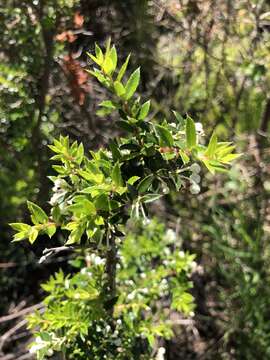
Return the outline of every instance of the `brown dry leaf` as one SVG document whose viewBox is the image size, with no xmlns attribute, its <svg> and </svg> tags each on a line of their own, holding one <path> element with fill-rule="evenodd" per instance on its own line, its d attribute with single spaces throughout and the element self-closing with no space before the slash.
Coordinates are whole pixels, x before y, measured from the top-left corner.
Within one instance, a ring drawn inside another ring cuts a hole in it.
<svg viewBox="0 0 270 360">
<path fill-rule="evenodd" d="M 75 28 L 77 28 L 77 29 L 82 27 L 84 23 L 84 16 L 79 13 L 81 12 L 75 12 L 73 21 L 74 23 Z"/>
<path fill-rule="evenodd" d="M 74 42 L 77 38 L 77 36 L 72 33 L 74 32 L 70 31 L 65 31 L 61 33 L 56 35 L 55 38 L 57 41 L 64 42 L 66 41 L 70 43 Z"/>
<path fill-rule="evenodd" d="M 87 74 L 81 66 L 80 62 L 74 59 L 73 58 L 71 54 L 70 54 L 64 57 L 64 69 L 66 74 L 67 74 L 71 89 L 72 94 L 74 98 L 79 104 L 79 105 L 83 105 L 85 101 L 85 98 L 86 94 L 89 90 L 89 86 L 87 83 L 88 79 L 88 75 Z"/>
</svg>

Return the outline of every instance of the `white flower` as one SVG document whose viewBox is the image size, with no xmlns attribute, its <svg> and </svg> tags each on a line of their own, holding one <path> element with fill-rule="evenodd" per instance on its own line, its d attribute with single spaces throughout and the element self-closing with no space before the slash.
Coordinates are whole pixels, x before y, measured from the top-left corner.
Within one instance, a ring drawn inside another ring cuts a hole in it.
<svg viewBox="0 0 270 360">
<path fill-rule="evenodd" d="M 201 168 L 199 164 L 195 163 L 190 166 L 190 170 L 194 173 L 198 173 L 197 174 L 201 171 Z"/>
<path fill-rule="evenodd" d="M 184 258 L 185 256 L 185 255 L 184 251 L 180 250 L 182 251 L 179 251 L 179 256 L 180 258 Z"/>
<path fill-rule="evenodd" d="M 35 343 L 30 347 L 29 352 L 32 353 L 30 354 L 35 353 L 40 350 L 44 348 L 48 345 L 48 343 L 42 340 L 41 337 L 38 336 L 35 340 Z"/>
<path fill-rule="evenodd" d="M 146 294 L 148 294 L 148 289 L 147 288 L 143 288 L 142 290 L 141 288 L 141 293 Z"/>
<path fill-rule="evenodd" d="M 176 235 L 175 231 L 171 230 L 173 229 L 168 229 L 166 232 L 166 239 L 167 237 L 169 241 L 172 242 L 176 240 Z"/>
<path fill-rule="evenodd" d="M 58 203 L 59 198 L 61 198 L 62 194 L 63 193 L 54 193 L 50 200 L 49 201 L 50 205 L 53 206 L 57 205 Z"/>
<path fill-rule="evenodd" d="M 96 255 L 93 253 L 91 254 L 86 256 L 86 261 L 94 265 L 95 266 L 104 265 L 106 261 L 106 260 L 101 258 L 100 256 Z"/>
<path fill-rule="evenodd" d="M 127 295 L 127 299 L 129 300 L 133 300 L 135 297 L 135 292 L 134 291 L 132 292 Z"/>
<path fill-rule="evenodd" d="M 106 329 L 106 332 L 110 332 L 111 328 L 108 324 L 105 329 Z"/>
<path fill-rule="evenodd" d="M 158 350 L 156 358 L 156 360 L 164 360 L 165 358 L 164 356 L 166 352 L 166 349 L 164 347 L 160 347 Z"/>
<path fill-rule="evenodd" d="M 119 347 L 121 344 L 121 339 L 119 338 L 115 340 L 114 343 L 115 345 Z"/>
<path fill-rule="evenodd" d="M 200 186 L 198 184 L 194 183 L 193 183 L 190 188 L 190 193 L 193 194 L 198 194 L 200 191 Z"/>
<path fill-rule="evenodd" d="M 203 123 L 197 122 L 195 124 L 196 131 L 199 135 L 203 135 L 204 133 L 203 127 L 202 124 Z"/>
<path fill-rule="evenodd" d="M 200 183 L 201 179 L 200 175 L 196 174 L 198 173 L 193 173 L 190 177 L 190 178 L 193 182 L 197 184 Z"/>
</svg>

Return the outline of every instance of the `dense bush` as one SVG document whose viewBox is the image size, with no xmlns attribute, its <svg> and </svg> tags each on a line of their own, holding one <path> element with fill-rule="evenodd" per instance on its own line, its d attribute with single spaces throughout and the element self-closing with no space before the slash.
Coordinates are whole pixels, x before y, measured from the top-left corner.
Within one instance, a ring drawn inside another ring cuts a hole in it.
<svg viewBox="0 0 270 360">
<path fill-rule="evenodd" d="M 203 125 L 206 134 L 215 128 L 217 136 L 227 139 L 233 136 L 238 149 L 245 154 L 228 175 L 220 174 L 214 177 L 201 171 L 200 194 L 191 195 L 189 186 L 165 195 L 149 209 L 170 228 L 175 229 L 182 249 L 196 255 L 199 270 L 193 275 L 196 310 L 193 319 L 173 320 L 185 325 L 176 328 L 173 339 L 164 343 L 167 359 L 228 358 L 268 358 L 269 344 L 268 308 L 270 288 L 268 284 L 269 234 L 269 124 L 270 118 L 269 83 L 269 2 L 258 0 L 227 1 L 167 0 L 110 0 L 64 0 L 6 0 L 0 4 L 1 64 L 0 89 L 0 180 L 1 276 L 0 280 L 1 298 L 0 311 L 11 319 L 1 318 L 0 357 L 15 359 L 26 356 L 28 335 L 20 315 L 20 308 L 27 312 L 45 296 L 39 285 L 61 267 L 65 274 L 77 272 L 70 268 L 69 261 L 74 256 L 71 251 L 48 257 L 47 262 L 37 263 L 48 242 L 46 235 L 39 236 L 34 245 L 23 242 L 19 245 L 10 241 L 12 234 L 7 224 L 15 219 L 24 223 L 29 223 L 26 199 L 39 203 L 46 213 L 51 209 L 47 201 L 52 194 L 48 176 L 56 175 L 49 162 L 50 151 L 47 145 L 61 134 L 83 143 L 86 155 L 89 149 L 107 148 L 108 140 L 123 133 L 123 129 L 111 124 L 120 119 L 116 110 L 106 117 L 98 105 L 107 98 L 107 90 L 84 71 L 88 61 L 86 51 L 93 51 L 96 41 L 103 44 L 109 35 L 122 51 L 117 62 L 123 63 L 131 51 L 130 65 L 141 64 L 139 91 L 143 99 L 151 98 L 150 120 L 155 117 L 161 125 L 164 116 L 170 123 L 175 121 L 171 113 L 172 108 L 185 117 L 186 112 Z M 51 247 L 63 246 L 63 231 L 57 231 L 50 242 Z"/>
</svg>

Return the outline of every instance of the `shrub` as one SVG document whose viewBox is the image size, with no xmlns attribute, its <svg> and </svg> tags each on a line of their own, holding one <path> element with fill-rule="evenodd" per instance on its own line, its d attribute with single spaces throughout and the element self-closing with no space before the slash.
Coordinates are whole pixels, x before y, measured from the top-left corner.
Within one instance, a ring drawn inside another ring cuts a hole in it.
<svg viewBox="0 0 270 360">
<path fill-rule="evenodd" d="M 186 291 L 191 287 L 188 278 L 193 256 L 175 251 L 171 253 L 166 239 L 156 244 L 156 238 L 164 236 L 164 228 L 155 225 L 159 234 L 148 236 L 151 226 L 147 225 L 143 238 L 131 234 L 124 240 L 128 220 L 148 222 L 147 207 L 149 203 L 160 200 L 166 194 L 188 187 L 194 195 L 200 191 L 200 162 L 211 172 L 224 171 L 238 155 L 232 153 L 234 146 L 230 143 L 217 141 L 217 135 L 213 134 L 207 146 L 203 145 L 201 139 L 202 132 L 201 125 L 196 123 L 187 115 L 185 119 L 174 111 L 175 122 L 169 122 L 165 119 L 160 123 L 150 119 L 150 101 L 142 102 L 136 94 L 140 80 L 140 68 L 136 69 L 125 82 L 123 81 L 129 61 L 129 56 L 117 72 L 117 50 L 108 43 L 104 53 L 97 44 L 94 55 L 88 54 L 98 67 L 89 71 L 111 94 L 111 99 L 103 101 L 100 105 L 99 116 L 105 116 L 117 111 L 119 118 L 116 124 L 127 136 L 111 140 L 108 148 L 90 152 L 90 156 L 85 155 L 83 145 L 76 142 L 70 143 L 69 138 L 61 136 L 49 148 L 56 154 L 51 158 L 61 164 L 52 165 L 58 176 L 49 177 L 54 184 L 53 195 L 50 200 L 51 210 L 49 216 L 36 204 L 27 202 L 33 225 L 18 223 L 10 224 L 17 231 L 13 241 L 28 239 L 32 244 L 40 234 L 54 235 L 57 229 L 61 229 L 66 240 L 62 247 L 47 250 L 42 260 L 56 252 L 72 248 L 82 257 L 86 258 L 86 263 L 77 274 L 64 276 L 61 271 L 43 287 L 49 294 L 45 301 L 46 308 L 43 314 L 37 314 L 30 319 L 30 327 L 38 326 L 40 330 L 31 349 L 37 353 L 38 359 L 42 359 L 56 351 L 61 351 L 69 358 L 119 359 L 134 358 L 149 359 L 157 337 L 170 337 L 172 333 L 165 320 L 167 312 L 160 309 L 162 294 L 169 299 L 169 306 L 187 314 L 193 309 L 192 296 Z M 145 276 L 139 276 L 140 270 Z"/>
</svg>

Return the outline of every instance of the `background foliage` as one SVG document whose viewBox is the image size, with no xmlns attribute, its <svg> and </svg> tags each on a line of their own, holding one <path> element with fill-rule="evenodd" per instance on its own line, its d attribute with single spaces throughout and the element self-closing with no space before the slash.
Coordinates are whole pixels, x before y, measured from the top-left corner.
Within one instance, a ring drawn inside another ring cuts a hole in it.
<svg viewBox="0 0 270 360">
<path fill-rule="evenodd" d="M 0 140 L 1 156 L 0 190 L 1 240 L 1 313 L 13 315 L 22 308 L 35 304 L 42 298 L 39 287 L 59 266 L 68 271 L 67 256 L 57 256 L 51 263 L 41 264 L 37 262 L 48 240 L 41 238 L 32 249 L 26 245 L 17 246 L 10 244 L 11 234 L 7 224 L 15 219 L 28 222 L 25 206 L 26 199 L 37 200 L 45 210 L 49 196 L 49 180 L 45 177 L 50 172 L 48 143 L 60 133 L 83 142 L 85 149 L 100 147 L 107 143 L 113 132 L 110 121 L 96 116 L 97 106 L 105 97 L 104 91 L 84 72 L 87 62 L 86 51 L 93 50 L 95 41 L 104 42 L 110 35 L 121 51 L 121 62 L 131 51 L 133 65 L 142 65 L 140 92 L 147 98 L 151 95 L 153 112 L 163 112 L 167 118 L 171 118 L 169 109 L 173 108 L 183 115 L 187 112 L 203 124 L 206 134 L 216 127 L 218 135 L 224 139 L 234 135 L 239 149 L 244 155 L 231 171 L 229 178 L 221 176 L 214 180 L 205 178 L 198 197 L 191 197 L 189 192 L 167 196 L 165 204 L 152 210 L 178 233 L 184 248 L 196 254 L 199 267 L 193 277 L 196 308 L 195 317 L 184 325 L 177 326 L 175 339 L 165 344 L 168 359 L 255 358 L 268 358 L 269 354 L 269 262 L 269 119 L 270 115 L 269 86 L 269 1 L 244 0 L 233 2 L 228 0 L 138 1 L 24 1 L 8 0 L 0 5 L 1 61 Z M 6 338 L 5 334 L 21 322 L 16 319 L 1 322 L 3 333 L 1 340 L 3 354 L 13 354 L 14 359 L 25 352 L 23 326 Z M 57 236 L 50 243 L 58 245 Z"/>
</svg>

